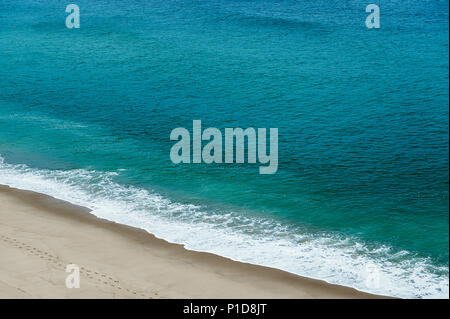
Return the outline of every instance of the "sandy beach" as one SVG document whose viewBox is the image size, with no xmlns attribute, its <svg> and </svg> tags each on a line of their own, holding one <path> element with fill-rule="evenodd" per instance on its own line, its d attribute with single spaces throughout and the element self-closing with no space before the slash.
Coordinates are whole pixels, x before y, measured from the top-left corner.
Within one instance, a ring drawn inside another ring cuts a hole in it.
<svg viewBox="0 0 450 319">
<path fill-rule="evenodd" d="M 122 225 L 95 217 L 86 209 L 41 194 L 0 186 L 0 298 L 372 298 L 377 297 L 351 288 L 333 285 L 320 281 L 301 277 L 280 270 L 233 261 L 213 254 L 189 251 L 178 245 L 161 240 L 142 230 Z M 65 283 L 67 274 L 65 270 L 67 264 L 77 264 L 80 269 L 80 289 L 67 289 Z"/>
</svg>

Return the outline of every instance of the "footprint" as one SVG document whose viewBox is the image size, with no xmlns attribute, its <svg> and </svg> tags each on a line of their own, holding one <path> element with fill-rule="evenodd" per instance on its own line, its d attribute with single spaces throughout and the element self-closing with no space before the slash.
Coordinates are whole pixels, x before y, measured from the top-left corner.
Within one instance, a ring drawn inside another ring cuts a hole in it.
<svg viewBox="0 0 450 319">
<path fill-rule="evenodd" d="M 80 271 L 84 276 L 84 277 L 97 282 L 100 284 L 108 286 L 119 291 L 125 291 L 133 296 L 138 296 L 144 298 L 152 299 L 152 297 L 148 295 L 144 292 L 139 292 L 128 288 L 124 288 L 117 279 L 110 275 L 90 269 L 85 266 L 81 266 Z M 72 262 L 66 262 L 62 260 L 57 256 L 28 244 L 9 237 L 4 235 L 0 235 L 1 240 L 6 243 L 8 243 L 20 249 L 24 250 L 33 255 L 45 260 L 56 267 L 65 269 L 65 265 L 70 264 L 75 264 Z M 154 292 L 150 292 L 154 296 L 158 296 L 158 293 Z"/>
</svg>

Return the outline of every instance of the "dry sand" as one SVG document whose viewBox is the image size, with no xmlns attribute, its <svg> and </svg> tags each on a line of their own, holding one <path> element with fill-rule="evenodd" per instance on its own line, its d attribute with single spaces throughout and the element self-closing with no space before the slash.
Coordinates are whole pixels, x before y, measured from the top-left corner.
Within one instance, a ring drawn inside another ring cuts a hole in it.
<svg viewBox="0 0 450 319">
<path fill-rule="evenodd" d="M 118 224 L 95 217 L 86 209 L 41 194 L 0 186 L 0 298 L 369 298 L 378 297 L 349 288 L 328 284 L 322 281 L 305 278 L 275 269 L 237 262 L 213 254 L 189 251 L 182 246 L 166 242 L 142 230 Z M 80 268 L 80 289 L 68 289 L 65 284 L 67 264 L 77 264 Z"/>
</svg>

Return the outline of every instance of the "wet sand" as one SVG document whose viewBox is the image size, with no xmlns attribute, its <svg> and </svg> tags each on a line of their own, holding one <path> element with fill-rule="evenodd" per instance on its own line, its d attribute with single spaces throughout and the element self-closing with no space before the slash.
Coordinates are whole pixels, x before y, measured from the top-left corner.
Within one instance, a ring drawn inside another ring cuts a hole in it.
<svg viewBox="0 0 450 319">
<path fill-rule="evenodd" d="M 89 213 L 89 210 L 42 194 L 0 186 L 0 298 L 380 298 L 348 287 L 332 285 L 322 281 L 302 277 L 276 269 L 238 262 L 212 254 L 186 250 L 182 245 L 172 244 L 157 238 L 143 230 L 100 219 Z M 68 264 L 76 264 L 80 270 L 80 288 L 67 289 L 65 281 L 68 274 L 65 270 Z"/>
</svg>

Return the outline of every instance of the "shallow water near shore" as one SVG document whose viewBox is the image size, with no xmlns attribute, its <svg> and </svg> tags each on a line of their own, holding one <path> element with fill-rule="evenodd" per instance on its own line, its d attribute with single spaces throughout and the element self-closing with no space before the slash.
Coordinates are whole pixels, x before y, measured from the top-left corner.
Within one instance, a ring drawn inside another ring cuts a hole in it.
<svg viewBox="0 0 450 319">
<path fill-rule="evenodd" d="M 178 1 L 147 1 L 145 5 L 137 1 L 77 1 L 83 18 L 80 30 L 65 29 L 65 4 L 61 1 L 36 2 L 26 0 L 0 4 L 0 184 L 42 192 L 92 209 L 97 216 L 143 228 L 161 238 L 186 245 L 189 249 L 211 252 L 242 261 L 269 266 L 374 293 L 402 297 L 448 297 L 448 1 L 408 1 L 401 5 L 382 1 L 382 29 L 368 31 L 364 26 L 366 2 L 358 1 L 285 1 L 277 4 L 272 1 L 200 1 L 193 3 Z M 193 119 L 200 119 L 205 127 L 279 127 L 279 169 L 276 175 L 258 175 L 259 165 L 175 165 L 170 162 L 170 131 L 177 127 L 191 128 Z M 379 284 L 368 280 L 376 272 Z"/>
</svg>

